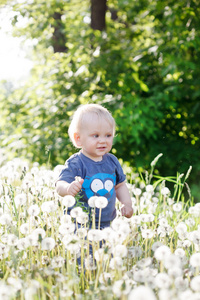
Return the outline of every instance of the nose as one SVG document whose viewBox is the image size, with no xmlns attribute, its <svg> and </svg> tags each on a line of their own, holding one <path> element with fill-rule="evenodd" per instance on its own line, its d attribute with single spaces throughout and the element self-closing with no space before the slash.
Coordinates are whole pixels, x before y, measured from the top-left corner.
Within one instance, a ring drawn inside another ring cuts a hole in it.
<svg viewBox="0 0 200 300">
<path fill-rule="evenodd" d="M 105 143 L 105 137 L 100 137 L 99 142 L 101 143 Z"/>
</svg>

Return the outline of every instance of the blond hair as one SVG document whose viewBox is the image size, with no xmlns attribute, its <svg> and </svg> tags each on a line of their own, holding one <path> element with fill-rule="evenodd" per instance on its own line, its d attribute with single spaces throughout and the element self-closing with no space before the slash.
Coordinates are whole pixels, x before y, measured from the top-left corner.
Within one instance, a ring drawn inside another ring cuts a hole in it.
<svg viewBox="0 0 200 300">
<path fill-rule="evenodd" d="M 93 115 L 101 120 L 102 118 L 107 121 L 112 126 L 113 130 L 113 136 L 115 133 L 115 125 L 116 127 L 115 121 L 110 112 L 104 107 L 98 104 L 85 104 L 87 105 L 82 105 L 78 107 L 74 114 L 70 125 L 68 131 L 69 136 L 74 146 L 77 147 L 74 137 L 74 134 L 79 132 L 83 125 L 86 119 L 86 115 L 90 114 L 94 114 Z"/>
</svg>

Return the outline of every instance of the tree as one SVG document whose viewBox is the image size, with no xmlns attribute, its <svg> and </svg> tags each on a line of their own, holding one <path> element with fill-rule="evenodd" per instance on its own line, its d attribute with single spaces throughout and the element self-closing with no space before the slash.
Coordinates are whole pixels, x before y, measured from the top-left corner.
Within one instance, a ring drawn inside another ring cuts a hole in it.
<svg viewBox="0 0 200 300">
<path fill-rule="evenodd" d="M 79 104 L 90 102 L 102 103 L 112 111 L 118 125 L 113 152 L 126 161 L 133 167 L 142 168 L 148 168 L 155 156 L 162 152 L 165 156 L 159 161 L 158 168 L 162 176 L 173 175 L 178 171 L 185 173 L 191 164 L 194 168 L 190 179 L 195 183 L 200 171 L 199 136 L 200 131 L 199 118 L 199 59 L 200 27 L 198 15 L 199 11 L 198 2 L 174 1 L 161 0 L 157 1 L 143 0 L 139 2 L 134 0 L 124 1 L 108 1 L 108 9 L 103 1 L 93 1 L 93 5 L 102 5 L 101 20 L 92 18 L 99 25 L 98 30 L 94 30 L 94 22 L 89 26 L 88 22 L 91 12 L 87 1 L 67 1 L 60 4 L 53 0 L 46 2 L 39 0 L 34 0 L 34 5 L 18 4 L 13 7 L 16 11 L 15 22 L 22 16 L 29 18 L 25 28 L 16 28 L 18 34 L 38 40 L 35 46 L 35 55 L 37 62 L 30 81 L 25 88 L 16 90 L 8 97 L 1 99 L 1 105 L 4 109 L 4 132 L 1 136 L 2 144 L 14 149 L 19 153 L 41 163 L 45 162 L 49 159 L 51 164 L 63 163 L 66 158 L 75 151 L 68 139 L 67 130 L 72 113 Z M 64 51 L 56 51 L 55 34 L 56 30 L 62 32 Z M 58 17 L 59 22 L 55 22 L 55 11 Z M 112 11 L 117 12 L 117 18 L 112 15 Z M 93 14 L 97 11 L 91 6 Z M 102 25 L 105 18 L 106 28 Z"/>
</svg>

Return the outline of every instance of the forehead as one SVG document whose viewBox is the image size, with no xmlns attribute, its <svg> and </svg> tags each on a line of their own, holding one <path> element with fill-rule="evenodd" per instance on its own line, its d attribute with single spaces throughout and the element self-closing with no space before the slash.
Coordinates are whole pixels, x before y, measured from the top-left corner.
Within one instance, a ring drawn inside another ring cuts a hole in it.
<svg viewBox="0 0 200 300">
<path fill-rule="evenodd" d="M 113 130 L 114 127 L 110 120 L 105 116 L 104 115 L 100 116 L 98 114 L 92 113 L 86 113 L 82 118 L 81 127 L 84 128 L 88 127 L 87 128 L 92 130 L 97 129 L 103 128 L 109 130 Z"/>
</svg>

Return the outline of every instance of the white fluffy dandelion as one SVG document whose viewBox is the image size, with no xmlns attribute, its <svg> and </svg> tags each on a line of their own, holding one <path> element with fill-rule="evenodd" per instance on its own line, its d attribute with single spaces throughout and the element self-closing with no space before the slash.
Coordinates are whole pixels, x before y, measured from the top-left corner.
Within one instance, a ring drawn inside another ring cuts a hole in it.
<svg viewBox="0 0 200 300">
<path fill-rule="evenodd" d="M 67 195 L 63 197 L 62 200 L 62 205 L 66 207 L 70 207 L 74 206 L 75 202 L 76 202 L 75 197 L 74 197 L 71 195 Z"/>
<path fill-rule="evenodd" d="M 142 192 L 140 188 L 135 188 L 134 187 L 133 192 L 135 196 L 140 196 Z"/>
<path fill-rule="evenodd" d="M 157 287 L 161 289 L 161 288 L 168 289 L 169 289 L 172 283 L 172 279 L 170 278 L 168 274 L 164 273 L 158 273 L 155 279 L 155 283 Z"/>
<path fill-rule="evenodd" d="M 161 190 L 161 194 L 166 197 L 166 196 L 170 195 L 170 191 L 169 188 L 165 187 L 164 186 Z"/>
<path fill-rule="evenodd" d="M 26 204 L 27 200 L 27 195 L 25 193 L 21 193 L 21 194 L 16 195 L 14 199 L 15 205 L 17 209 L 19 206 L 22 206 Z"/>
<path fill-rule="evenodd" d="M 131 291 L 128 297 L 128 300 L 146 300 L 148 297 L 148 300 L 155 300 L 157 299 L 154 293 L 150 287 L 144 286 L 139 286 L 137 287 Z"/>
<path fill-rule="evenodd" d="M 91 241 L 101 241 L 103 239 L 103 235 L 101 230 L 97 229 L 92 229 L 88 231 L 88 240 Z"/>
<path fill-rule="evenodd" d="M 194 292 L 198 292 L 199 294 L 200 290 L 200 275 L 193 277 L 190 283 L 191 288 Z"/>
<path fill-rule="evenodd" d="M 64 223 L 60 225 L 59 228 L 59 233 L 64 236 L 64 235 L 72 233 L 75 231 L 75 224 L 73 223 Z"/>
<path fill-rule="evenodd" d="M 36 204 L 34 204 L 30 206 L 28 210 L 28 214 L 31 216 L 38 216 L 40 212 L 40 209 L 38 205 Z"/>
<path fill-rule="evenodd" d="M 146 229 L 142 230 L 142 237 L 145 239 L 151 239 L 154 235 L 154 233 L 152 229 Z"/>
<path fill-rule="evenodd" d="M 88 205 L 93 208 L 95 207 L 95 202 L 98 197 L 97 196 L 93 196 L 89 198 L 88 201 Z"/>
<path fill-rule="evenodd" d="M 47 237 L 43 239 L 41 244 L 42 250 L 47 250 L 52 251 L 50 250 L 54 249 L 56 243 L 55 242 L 54 238 L 48 237 Z"/>
<path fill-rule="evenodd" d="M 74 208 L 70 211 L 70 213 L 71 217 L 76 219 L 78 217 L 82 214 L 83 211 L 81 207 L 76 207 Z"/>
<path fill-rule="evenodd" d="M 171 251 L 169 247 L 164 245 L 156 249 L 154 255 L 157 260 L 160 261 L 164 260 L 164 259 L 171 254 Z"/>
<path fill-rule="evenodd" d="M 192 254 L 190 258 L 190 262 L 191 266 L 196 267 L 200 267 L 200 253 L 196 253 Z"/>
<path fill-rule="evenodd" d="M 52 258 L 51 263 L 52 268 L 60 268 L 64 265 L 65 259 L 61 256 L 56 256 Z"/>
<path fill-rule="evenodd" d="M 176 212 L 180 212 L 182 209 L 182 203 L 175 203 L 173 206 L 173 211 Z"/>
<path fill-rule="evenodd" d="M 112 252 L 114 257 L 126 257 L 128 252 L 127 247 L 124 245 L 115 245 L 117 246 L 113 247 Z"/>
<path fill-rule="evenodd" d="M 97 208 L 102 209 L 106 207 L 108 203 L 108 201 L 106 197 L 100 196 L 101 197 L 97 197 L 95 200 L 95 205 Z"/>
<path fill-rule="evenodd" d="M 123 261 L 121 257 L 117 256 L 118 257 L 111 258 L 110 263 L 109 265 L 112 270 L 114 270 L 121 269 L 123 265 Z"/>
<path fill-rule="evenodd" d="M 86 212 L 82 212 L 76 219 L 79 224 L 86 224 L 88 221 L 89 217 L 87 213 Z"/>
<path fill-rule="evenodd" d="M 13 220 L 10 214 L 6 213 L 4 213 L 0 218 L 0 224 L 3 225 L 11 225 L 13 221 Z"/>
<path fill-rule="evenodd" d="M 167 258 L 164 258 L 164 265 L 166 269 L 169 269 L 175 267 L 181 267 L 181 259 L 177 256 L 174 254 L 170 254 L 165 257 Z"/>
<path fill-rule="evenodd" d="M 27 249 L 30 245 L 30 244 L 29 240 L 25 237 L 26 238 L 22 238 L 18 240 L 17 245 L 16 245 L 19 250 L 23 250 Z"/>
<path fill-rule="evenodd" d="M 29 234 L 30 230 L 30 225 L 27 223 L 23 223 L 20 227 L 20 232 L 25 235 Z"/>
<path fill-rule="evenodd" d="M 52 200 L 50 201 L 46 201 L 42 203 L 41 208 L 42 212 L 51 213 L 51 212 L 55 212 L 57 210 L 58 206 L 56 202 Z"/>
</svg>

